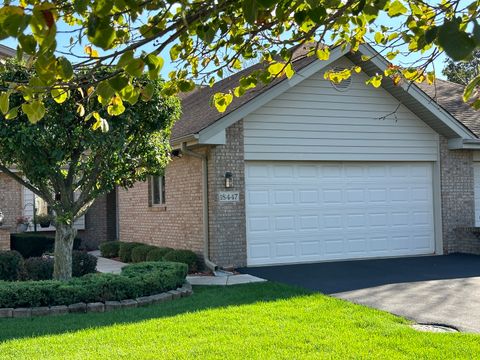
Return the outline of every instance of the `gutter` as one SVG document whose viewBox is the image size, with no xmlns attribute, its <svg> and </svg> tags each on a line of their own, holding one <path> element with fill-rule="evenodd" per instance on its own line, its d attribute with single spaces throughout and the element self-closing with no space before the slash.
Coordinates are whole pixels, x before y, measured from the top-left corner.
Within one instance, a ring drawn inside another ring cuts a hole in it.
<svg viewBox="0 0 480 360">
<path fill-rule="evenodd" d="M 218 266 L 209 259 L 209 219 L 208 208 L 209 210 L 208 201 L 208 161 L 206 155 L 191 151 L 187 149 L 187 143 L 183 142 L 181 145 L 181 152 L 186 155 L 201 159 L 202 161 L 202 172 L 203 202 L 202 206 L 203 214 L 203 228 L 204 248 L 203 250 L 204 262 L 207 267 L 214 272 L 218 270 Z"/>
<path fill-rule="evenodd" d="M 452 139 L 448 139 L 448 148 L 451 150 L 469 149 L 472 150 L 480 150 L 480 139 L 469 139 L 456 138 Z"/>
</svg>

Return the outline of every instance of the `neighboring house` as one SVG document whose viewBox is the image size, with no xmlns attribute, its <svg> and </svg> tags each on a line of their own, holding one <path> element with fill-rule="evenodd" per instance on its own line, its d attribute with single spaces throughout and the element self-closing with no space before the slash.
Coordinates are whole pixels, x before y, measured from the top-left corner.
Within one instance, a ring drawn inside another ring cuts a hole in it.
<svg viewBox="0 0 480 360">
<path fill-rule="evenodd" d="M 36 214 L 46 214 L 48 205 L 43 200 L 0 171 L 0 209 L 5 217 L 3 224 L 12 232 L 16 232 L 16 219 L 21 216 L 26 216 L 32 221 L 35 208 Z M 74 224 L 78 230 L 78 235 L 85 243 L 89 247 L 95 248 L 101 241 L 112 240 L 116 238 L 116 220 L 115 193 L 98 198 L 87 213 Z M 15 56 L 15 50 L 0 44 L 0 58 Z M 42 228 L 38 225 L 36 230 L 39 232 L 52 232 L 56 229 L 52 226 L 48 228 Z M 31 223 L 28 230 L 30 232 L 35 230 L 33 223 Z"/>
<path fill-rule="evenodd" d="M 213 87 L 198 90 L 183 99 L 183 116 L 174 126 L 171 142 L 175 150 L 172 162 L 167 166 L 164 178 L 152 178 L 148 183 L 138 183 L 133 189 L 118 192 L 120 240 L 191 249 L 207 259 L 207 264 L 228 267 L 438 254 L 457 252 L 480 253 L 480 242 L 473 227 L 480 224 L 480 116 L 461 101 L 461 86 L 438 80 L 435 87 L 421 86 L 431 98 L 416 85 L 403 84 L 397 87 L 388 79 L 378 89 L 364 84 L 370 75 L 383 72 L 389 63 L 368 46 L 363 46 L 356 55 L 336 48 L 327 62 L 305 57 L 293 63 L 297 73 L 292 79 L 279 79 L 268 86 L 250 91 L 243 97 L 235 99 L 225 113 L 219 113 L 208 105 L 211 95 L 217 92 L 229 92 L 250 68 L 219 82 Z M 325 81 L 322 73 L 329 69 L 350 67 L 361 62 L 361 55 L 371 56 L 370 60 L 362 65 L 363 72 L 338 85 Z"/>
</svg>

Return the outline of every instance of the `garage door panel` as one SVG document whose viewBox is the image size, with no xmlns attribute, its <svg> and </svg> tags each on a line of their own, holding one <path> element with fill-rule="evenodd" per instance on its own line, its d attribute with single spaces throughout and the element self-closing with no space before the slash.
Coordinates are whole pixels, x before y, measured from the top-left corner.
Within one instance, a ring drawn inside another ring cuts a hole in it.
<svg viewBox="0 0 480 360">
<path fill-rule="evenodd" d="M 434 252 L 432 172 L 432 163 L 339 163 L 249 162 L 246 167 L 247 240 L 248 246 L 248 265 L 254 265 L 371 257 L 429 254 Z"/>
</svg>

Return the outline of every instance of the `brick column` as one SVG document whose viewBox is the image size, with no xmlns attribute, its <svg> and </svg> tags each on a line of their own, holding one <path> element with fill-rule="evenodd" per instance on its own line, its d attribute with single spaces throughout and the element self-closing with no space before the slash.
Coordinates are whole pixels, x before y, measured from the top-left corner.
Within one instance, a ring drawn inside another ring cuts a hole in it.
<svg viewBox="0 0 480 360">
<path fill-rule="evenodd" d="M 0 250 L 10 250 L 10 229 L 12 229 L 8 226 L 0 226 Z"/>
</svg>

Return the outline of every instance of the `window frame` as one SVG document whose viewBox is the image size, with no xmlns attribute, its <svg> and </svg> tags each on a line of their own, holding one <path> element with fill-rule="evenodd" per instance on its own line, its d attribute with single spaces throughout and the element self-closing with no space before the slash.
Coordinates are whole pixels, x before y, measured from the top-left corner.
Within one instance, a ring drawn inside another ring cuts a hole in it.
<svg viewBox="0 0 480 360">
<path fill-rule="evenodd" d="M 166 207 L 166 192 L 165 179 L 165 175 L 151 175 L 149 179 L 149 203 L 150 207 Z M 155 202 L 155 196 L 156 192 L 154 187 L 158 183 L 158 190 L 159 202 Z"/>
</svg>

